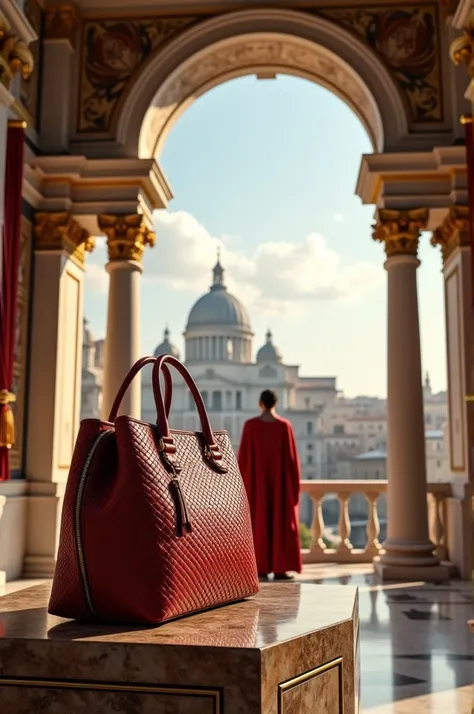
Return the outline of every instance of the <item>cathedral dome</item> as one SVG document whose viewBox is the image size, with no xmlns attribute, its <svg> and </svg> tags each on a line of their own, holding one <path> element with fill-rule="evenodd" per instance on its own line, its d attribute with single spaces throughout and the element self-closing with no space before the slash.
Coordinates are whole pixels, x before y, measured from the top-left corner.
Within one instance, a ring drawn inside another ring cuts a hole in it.
<svg viewBox="0 0 474 714">
<path fill-rule="evenodd" d="M 273 362 L 282 363 L 282 356 L 280 351 L 273 343 L 273 338 L 272 334 L 269 329 L 266 335 L 266 344 L 259 349 L 257 355 L 257 363 L 268 362 Z"/>
<path fill-rule="evenodd" d="M 213 284 L 208 292 L 196 302 L 189 313 L 187 329 L 207 326 L 240 327 L 246 330 L 250 330 L 250 320 L 246 308 L 237 298 L 228 292 L 224 282 L 224 272 L 219 259 L 213 270 Z"/>
<path fill-rule="evenodd" d="M 175 357 L 179 360 L 180 356 L 178 348 L 170 342 L 170 332 L 168 328 L 165 328 L 163 342 L 157 346 L 154 352 L 154 356 L 157 357 L 163 355 L 170 355 Z"/>
</svg>

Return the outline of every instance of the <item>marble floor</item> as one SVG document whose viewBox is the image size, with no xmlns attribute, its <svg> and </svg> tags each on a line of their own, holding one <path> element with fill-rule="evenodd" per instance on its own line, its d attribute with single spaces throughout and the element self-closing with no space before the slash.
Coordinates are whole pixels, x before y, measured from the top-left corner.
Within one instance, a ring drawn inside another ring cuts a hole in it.
<svg viewBox="0 0 474 714">
<path fill-rule="evenodd" d="M 367 566 L 306 566 L 301 581 L 330 584 L 337 583 L 359 586 L 360 601 L 361 643 L 360 641 L 362 707 L 364 714 L 474 714 L 474 635 L 467 626 L 467 620 L 474 617 L 474 584 L 456 581 L 442 585 L 430 585 L 419 583 L 382 585 Z"/>
<path fill-rule="evenodd" d="M 300 579 L 307 582 L 358 586 L 360 595 L 361 640 L 360 644 L 362 704 L 363 714 L 474 714 L 474 634 L 469 631 L 467 620 L 474 618 L 474 584 L 456 581 L 443 585 L 428 585 L 421 583 L 381 585 L 368 566 L 306 566 Z M 17 581 L 6 585 L 8 593 L 27 587 L 41 581 Z"/>
</svg>

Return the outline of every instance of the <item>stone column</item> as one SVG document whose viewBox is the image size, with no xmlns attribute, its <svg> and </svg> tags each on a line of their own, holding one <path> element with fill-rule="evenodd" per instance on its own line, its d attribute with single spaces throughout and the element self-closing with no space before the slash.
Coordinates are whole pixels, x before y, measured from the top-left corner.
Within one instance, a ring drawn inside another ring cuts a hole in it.
<svg viewBox="0 0 474 714">
<path fill-rule="evenodd" d="M 98 217 L 99 228 L 107 237 L 109 261 L 106 268 L 110 276 L 106 338 L 105 343 L 102 408 L 102 418 L 107 419 L 117 392 L 127 373 L 135 361 L 139 359 L 141 346 L 140 341 L 140 278 L 142 271 L 141 259 L 146 245 L 154 246 L 155 238 L 154 233 L 149 229 L 143 216 L 139 214 L 123 215 L 113 215 L 103 214 Z M 141 395 L 140 380 L 138 376 L 132 383 L 123 401 L 121 412 L 140 419 L 141 413 Z"/>
<path fill-rule="evenodd" d="M 467 206 L 455 205 L 450 207 L 441 225 L 434 231 L 431 243 L 435 246 L 441 246 L 444 278 L 448 392 L 448 411 L 449 473 L 447 477 L 451 479 L 453 494 L 447 501 L 447 518 L 449 526 L 446 533 L 446 538 L 450 560 L 455 564 L 462 577 L 470 577 L 474 566 L 474 556 L 472 538 L 472 511 L 471 498 L 474 481 L 474 329 L 473 320 L 472 255 L 469 240 L 469 210 Z"/>
<path fill-rule="evenodd" d="M 374 560 L 376 572 L 385 580 L 443 580 L 448 578 L 449 570 L 440 566 L 428 534 L 426 466 L 421 361 L 416 273 L 418 265 L 417 250 L 419 237 L 428 220 L 428 210 L 422 209 L 406 211 L 379 209 L 373 238 L 384 243 L 387 257 L 385 264 L 388 276 L 387 354 L 388 458 L 388 483 L 387 504 L 388 516 L 387 539 L 383 545 L 385 552 Z"/>
<path fill-rule="evenodd" d="M 35 218 L 34 237 L 35 253 L 32 304 L 32 330 L 30 343 L 27 434 L 26 445 L 26 475 L 28 482 L 28 510 L 24 571 L 25 577 L 49 577 L 53 574 L 63 496 L 79 423 L 80 407 L 83 321 L 82 308 L 84 264 L 86 252 L 93 250 L 94 240 L 67 212 L 61 213 L 37 213 Z"/>
</svg>

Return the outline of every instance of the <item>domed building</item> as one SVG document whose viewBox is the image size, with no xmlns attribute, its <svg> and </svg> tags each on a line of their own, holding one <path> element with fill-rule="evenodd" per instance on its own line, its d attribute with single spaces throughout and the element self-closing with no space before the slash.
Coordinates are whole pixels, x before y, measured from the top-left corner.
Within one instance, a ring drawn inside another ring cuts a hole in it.
<svg viewBox="0 0 474 714">
<path fill-rule="evenodd" d="M 184 335 L 185 339 L 186 363 L 207 361 L 218 362 L 229 362 L 241 364 L 250 363 L 252 358 L 252 341 L 253 335 L 247 310 L 240 300 L 227 291 L 224 278 L 224 272 L 219 256 L 217 262 L 213 269 L 213 282 L 208 293 L 199 298 L 190 311 Z"/>
<path fill-rule="evenodd" d="M 174 357 L 180 360 L 180 354 L 178 349 L 175 345 L 170 342 L 170 332 L 168 328 L 165 328 L 163 337 L 163 341 L 156 347 L 153 353 L 153 356 L 156 357 L 163 355 L 169 355 Z"/>
<path fill-rule="evenodd" d="M 269 329 L 266 335 L 266 343 L 258 350 L 256 359 L 257 363 L 263 363 L 267 362 L 272 363 L 282 363 L 282 356 L 280 351 L 273 343 L 273 338 L 272 333 Z"/>
</svg>

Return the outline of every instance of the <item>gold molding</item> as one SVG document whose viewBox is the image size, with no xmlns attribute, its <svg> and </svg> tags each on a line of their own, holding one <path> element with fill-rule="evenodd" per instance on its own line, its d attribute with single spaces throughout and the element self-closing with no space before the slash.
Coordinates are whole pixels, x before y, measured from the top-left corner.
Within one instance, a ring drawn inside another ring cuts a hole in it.
<svg viewBox="0 0 474 714">
<path fill-rule="evenodd" d="M 338 669 L 339 681 L 339 710 L 340 714 L 344 714 L 344 687 L 343 682 L 344 678 L 343 657 L 339 657 L 329 662 L 328 662 L 278 685 L 278 714 L 285 714 L 284 694 L 295 687 L 299 686 L 318 676 L 334 669 Z"/>
<path fill-rule="evenodd" d="M 18 678 L 0 676 L 0 686 L 35 687 L 39 688 L 68 689 L 99 691 L 121 692 L 129 694 L 147 694 L 178 695 L 194 697 L 206 697 L 211 701 L 215 714 L 222 714 L 222 698 L 220 689 L 191 687 L 167 685 L 149 685 L 108 683 L 89 681 L 71 681 L 48 679 L 40 679 L 24 677 Z"/>
<path fill-rule="evenodd" d="M 35 240 L 35 251 L 63 251 L 82 267 L 85 261 L 86 253 L 92 252 L 95 246 L 95 240 L 72 216 L 69 212 L 52 213 L 46 212 L 37 212 L 35 216 L 34 234 Z"/>
<path fill-rule="evenodd" d="M 431 245 L 436 246 L 441 246 L 443 264 L 445 264 L 456 249 L 460 247 L 467 247 L 470 245 L 469 230 L 469 210 L 468 206 L 455 205 L 450 207 L 449 211 L 442 223 L 433 233 L 431 240 Z"/>
<path fill-rule="evenodd" d="M 373 226 L 373 232 L 372 236 L 374 240 L 384 243 L 387 257 L 391 257 L 397 255 L 412 255 L 416 257 L 417 253 L 418 243 L 421 231 L 425 229 L 428 223 L 429 213 L 428 209 L 422 208 L 405 210 L 387 209 L 379 209 L 377 212 L 376 222 Z"/>
<path fill-rule="evenodd" d="M 34 61 L 32 53 L 24 41 L 17 35 L 9 22 L 3 12 L 0 11 L 0 81 L 8 90 L 15 75 L 19 72 L 23 79 L 27 79 L 32 73 L 34 66 Z"/>
<path fill-rule="evenodd" d="M 144 216 L 140 214 L 118 215 L 102 214 L 98 216 L 98 223 L 100 230 L 104 232 L 107 237 L 108 252 L 110 261 L 130 261 L 141 262 L 144 250 L 147 245 L 153 247 L 156 239 L 155 234 L 148 228 Z"/>
<path fill-rule="evenodd" d="M 72 47 L 75 48 L 77 31 L 80 24 L 80 16 L 77 7 L 74 3 L 64 3 L 57 5 L 50 5 L 45 8 L 44 40 L 65 40 L 69 41 Z"/>
</svg>

